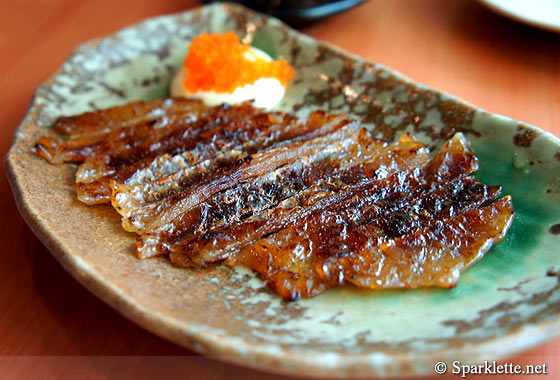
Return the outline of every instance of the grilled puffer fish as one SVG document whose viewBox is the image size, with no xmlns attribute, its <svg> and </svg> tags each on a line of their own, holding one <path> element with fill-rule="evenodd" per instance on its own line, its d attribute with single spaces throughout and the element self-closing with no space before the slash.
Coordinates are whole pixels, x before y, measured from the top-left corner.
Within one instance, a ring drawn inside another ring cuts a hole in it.
<svg viewBox="0 0 560 380">
<path fill-rule="evenodd" d="M 229 265 L 243 264 L 256 271 L 269 287 L 287 300 L 316 296 L 331 287 L 350 283 L 367 288 L 412 288 L 431 285 L 449 287 L 456 285 L 460 274 L 480 258 L 496 242 L 503 238 L 513 219 L 513 208 L 510 196 L 493 203 L 500 195 L 500 187 L 487 187 L 468 175 L 478 169 L 478 162 L 463 135 L 457 134 L 425 165 L 396 172 L 382 179 L 373 178 L 342 192 L 326 192 L 313 198 L 311 204 L 294 203 L 280 204 L 271 216 L 233 225 L 204 234 L 190 241 L 177 244 L 171 248 L 171 260 L 177 266 L 198 267 L 224 261 Z"/>
<path fill-rule="evenodd" d="M 269 287 L 287 300 L 316 296 L 331 287 L 349 283 L 368 288 L 391 288 L 427 286 L 451 287 L 457 284 L 460 273 L 477 261 L 496 242 L 503 238 L 513 219 L 513 208 L 510 196 L 493 203 L 500 195 L 500 187 L 487 187 L 468 175 L 478 169 L 478 161 L 462 135 L 457 134 L 425 165 L 411 169 L 405 168 L 381 179 L 373 178 L 343 191 L 325 192 L 313 198 L 311 204 L 293 202 L 279 205 L 270 216 L 228 226 L 202 235 L 195 239 L 174 245 L 170 257 L 175 266 L 198 267 L 224 261 L 229 265 L 245 265 L 256 271 Z"/>
<path fill-rule="evenodd" d="M 320 150 L 313 150 L 311 154 L 303 154 L 296 148 L 289 150 L 292 161 L 275 169 L 256 176 L 232 186 L 232 181 L 228 181 L 228 188 L 219 192 L 185 211 L 167 223 L 161 223 L 164 219 L 159 216 L 154 220 L 161 224 L 154 226 L 141 225 L 143 233 L 137 246 L 139 257 L 145 257 L 168 252 L 170 246 L 179 241 L 183 244 L 188 240 L 200 235 L 211 229 L 215 230 L 220 227 L 225 227 L 253 216 L 260 218 L 260 212 L 272 208 L 282 201 L 290 202 L 295 194 L 300 197 L 328 188 L 348 186 L 362 178 L 373 175 L 375 171 L 390 160 L 395 162 L 399 159 L 394 157 L 398 152 L 406 150 L 423 150 L 412 159 L 418 161 L 427 156 L 427 151 L 418 143 L 407 136 L 402 139 L 407 141 L 398 149 L 390 149 L 388 144 L 370 139 L 367 131 L 355 125 L 347 125 L 338 132 L 331 135 L 329 139 L 335 142 L 325 144 L 325 138 L 320 138 L 307 142 L 309 148 L 316 144 L 322 144 Z M 190 194 L 185 194 L 183 198 L 173 198 L 183 206 Z M 282 157 L 273 150 L 265 153 L 270 157 Z M 385 173 L 392 168 L 383 168 L 380 172 Z M 347 138 L 340 138 L 343 133 L 350 134 Z M 264 161 L 269 166 L 273 160 L 268 159 Z M 233 177 L 240 177 L 239 173 L 233 173 Z M 167 206 L 161 208 L 166 211 L 171 209 Z M 134 223 L 143 221 L 135 218 Z M 209 194 L 206 189 L 202 194 Z M 153 213 L 153 209 L 148 212 Z"/>
<path fill-rule="evenodd" d="M 501 188 L 482 184 L 470 175 L 478 169 L 478 161 L 464 136 L 458 133 L 432 157 L 427 147 L 405 133 L 394 145 L 375 139 L 359 123 L 347 116 L 316 111 L 305 119 L 278 112 L 265 112 L 249 105 L 208 107 L 197 100 L 170 98 L 135 103 L 57 120 L 52 129 L 63 137 L 41 137 L 36 146 L 37 154 L 53 164 L 68 162 L 80 164 L 76 176 L 78 199 L 89 204 L 110 202 L 121 215 L 124 229 L 140 234 L 136 247 L 140 259 L 167 253 L 175 266 L 196 268 L 220 264 L 249 266 L 273 290 L 286 300 L 315 296 L 330 288 L 348 283 L 372 289 L 436 286 L 451 287 L 457 283 L 460 273 L 477 261 L 492 245 L 504 237 L 514 216 L 511 197 L 500 198 Z"/>
<path fill-rule="evenodd" d="M 141 102 L 59 119 L 55 122 L 54 130 L 63 133 L 65 140 L 48 137 L 41 137 L 36 145 L 37 154 L 55 164 L 66 162 L 80 163 L 76 176 L 78 198 L 86 204 L 109 203 L 112 191 L 111 182 L 136 184 L 139 178 L 150 178 L 140 173 L 149 169 L 156 178 L 161 178 L 162 174 L 171 175 L 169 161 L 179 164 L 178 170 L 183 167 L 195 165 L 202 161 L 214 159 L 230 151 L 238 151 L 237 160 L 271 146 L 319 135 L 350 121 L 339 115 L 327 115 L 319 110 L 302 121 L 292 116 L 276 112 L 266 113 L 247 104 L 232 107 L 225 105 L 209 108 L 199 101 L 179 98 L 169 98 L 148 103 Z"/>
<path fill-rule="evenodd" d="M 314 185 L 260 213 L 255 213 L 241 223 L 232 223 L 180 241 L 173 246 L 171 260 L 179 265 L 196 267 L 223 260 L 250 242 L 287 226 L 296 220 L 317 210 L 336 207 L 346 200 L 357 196 L 360 191 L 365 191 L 393 173 L 400 173 L 424 165 L 429 159 L 428 150 L 421 144 L 405 134 L 394 145 L 382 144 L 368 148 L 368 155 L 354 156 L 350 162 L 339 170 L 327 173 Z M 367 135 L 365 130 L 360 131 Z"/>
</svg>

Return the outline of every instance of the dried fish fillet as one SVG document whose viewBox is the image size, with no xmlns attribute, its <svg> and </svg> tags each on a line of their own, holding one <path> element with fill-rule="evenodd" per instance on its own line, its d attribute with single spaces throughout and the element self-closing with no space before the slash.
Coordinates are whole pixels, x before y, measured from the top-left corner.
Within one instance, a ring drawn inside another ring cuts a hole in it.
<svg viewBox="0 0 560 380">
<path fill-rule="evenodd" d="M 350 283 L 362 287 L 374 289 L 403 288 L 416 288 L 422 286 L 452 287 L 457 284 L 460 274 L 483 256 L 492 245 L 503 238 L 512 221 L 513 209 L 510 197 L 506 197 L 494 204 L 434 220 L 395 237 L 387 234 L 380 221 L 355 229 L 346 227 L 341 229 L 313 231 L 290 228 L 256 242 L 242 250 L 229 265 L 243 264 L 256 271 L 271 289 L 287 300 L 296 300 L 302 297 L 313 297 L 332 287 Z M 341 238 L 335 238 L 337 232 Z"/>
<path fill-rule="evenodd" d="M 465 137 L 459 132 L 432 156 L 427 147 L 405 133 L 394 145 L 375 139 L 359 123 L 347 116 L 316 111 L 304 119 L 278 112 L 266 112 L 249 105 L 207 107 L 199 101 L 179 98 L 169 98 L 135 103 L 57 120 L 53 128 L 61 137 L 41 137 L 36 146 L 37 154 L 53 164 L 68 162 L 80 164 L 76 176 L 78 199 L 89 204 L 110 202 L 121 215 L 124 229 L 138 234 L 137 253 L 140 258 L 166 254 L 175 266 L 197 268 L 223 263 L 230 266 L 243 265 L 253 269 L 268 287 L 287 300 L 316 296 L 330 288 L 347 284 L 371 289 L 410 288 L 425 286 L 451 287 L 456 285 L 461 273 L 482 257 L 489 248 L 504 237 L 513 219 L 513 205 L 509 195 L 500 199 L 501 189 L 497 186 L 485 186 L 470 175 L 478 169 L 478 161 Z"/>
<path fill-rule="evenodd" d="M 62 141 L 48 137 L 41 137 L 36 146 L 38 154 L 50 162 L 56 164 L 64 162 L 82 162 L 85 158 L 93 155 L 102 149 L 99 145 L 104 146 L 110 143 L 115 131 L 119 131 L 116 136 L 125 131 L 132 131 L 134 126 L 143 125 L 150 125 L 161 126 L 169 123 L 170 119 L 182 118 L 186 115 L 197 115 L 208 109 L 200 100 L 177 98 L 156 99 L 151 102 L 136 102 L 103 110 L 89 112 L 74 116 L 58 118 L 52 127 L 54 131 L 66 137 L 66 141 Z"/>
<path fill-rule="evenodd" d="M 245 104 L 233 107 L 227 105 L 208 108 L 198 101 L 171 98 L 164 101 L 154 101 L 151 113 L 147 103 L 135 103 L 86 114 L 59 119 L 55 124 L 55 129 L 65 131 L 66 141 L 43 136 L 36 145 L 37 153 L 52 163 L 70 162 L 81 163 L 76 175 L 78 198 L 85 203 L 92 204 L 109 202 L 112 190 L 111 182 L 134 184 L 138 178 L 148 178 L 145 172 L 150 169 L 153 180 L 172 174 L 168 157 L 173 157 L 173 163 L 182 160 L 184 166 L 194 165 L 204 160 L 209 160 L 232 150 L 237 150 L 246 156 L 275 145 L 294 140 L 301 140 L 326 133 L 330 130 L 350 121 L 339 115 L 327 115 L 319 110 L 302 121 L 290 115 L 274 112 L 268 113 Z M 128 123 L 122 114 L 135 116 Z M 116 115 L 120 115 L 116 121 L 106 122 Z"/>
<path fill-rule="evenodd" d="M 478 161 L 462 135 L 457 134 L 424 166 L 406 169 L 381 179 L 372 178 L 369 182 L 350 188 L 346 196 L 340 196 L 346 192 L 325 192 L 313 198 L 311 204 L 303 202 L 289 205 L 279 205 L 272 216 L 235 224 L 211 231 L 192 240 L 174 245 L 170 257 L 175 266 L 196 267 L 224 261 L 229 265 L 245 265 L 256 271 L 269 287 L 288 300 L 315 296 L 331 287 L 348 283 L 371 288 L 383 288 L 455 285 L 461 272 L 481 257 L 493 243 L 502 239 L 510 225 L 513 215 L 511 199 L 505 198 L 493 205 L 500 193 L 499 187 L 488 187 L 468 176 L 478 168 Z M 406 261 L 416 269 L 397 268 L 403 258 L 392 256 L 394 245 L 414 254 Z M 447 269 L 432 267 L 427 257 L 437 253 L 440 261 L 450 265 Z M 470 242 L 458 251 L 461 242 Z"/>
<path fill-rule="evenodd" d="M 391 146 L 384 144 L 378 145 L 376 149 L 369 149 L 369 155 L 359 158 L 355 157 L 347 166 L 321 179 L 319 183 L 280 203 L 274 208 L 262 213 L 257 213 L 242 223 L 234 223 L 210 230 L 191 239 L 186 239 L 173 246 L 171 258 L 174 263 L 183 266 L 202 266 L 223 260 L 247 244 L 290 225 L 313 212 L 333 207 L 338 209 L 344 201 L 359 198 L 367 202 L 364 194 L 386 183 L 386 177 L 392 176 L 402 181 L 402 174 L 425 164 L 428 160 L 428 151 L 424 146 L 407 135 L 403 135 L 399 141 Z"/>
<path fill-rule="evenodd" d="M 195 185 L 199 187 L 207 183 L 206 188 L 211 188 L 214 184 L 213 180 L 223 181 L 225 175 L 231 174 L 231 180 L 241 181 L 254 175 L 243 168 L 249 168 L 253 170 L 260 165 L 267 171 L 274 169 L 274 165 L 282 165 L 297 159 L 297 155 L 313 149 L 318 149 L 320 143 L 326 146 L 330 143 L 331 149 L 340 149 L 344 144 L 343 140 L 344 136 L 359 130 L 359 125 L 345 120 L 334 119 L 334 122 L 325 118 L 326 123 L 320 128 L 315 129 L 310 133 L 303 135 L 268 146 L 263 144 L 259 146 L 260 150 L 250 155 L 246 149 L 240 151 L 234 150 L 212 157 L 208 160 L 190 166 L 186 165 L 171 174 L 160 175 L 150 181 L 137 181 L 135 176 L 124 184 L 114 184 L 112 202 L 115 207 L 126 219 L 134 215 L 137 222 L 139 213 L 156 208 L 170 208 L 167 204 L 160 205 L 152 203 L 172 197 L 174 202 L 179 194 L 186 196 L 186 192 L 195 190 Z M 205 173 L 204 178 L 198 178 L 196 173 Z"/>
<path fill-rule="evenodd" d="M 184 246 L 186 240 L 202 234 L 211 229 L 215 229 L 250 218 L 259 218 L 260 213 L 277 205 L 282 201 L 291 202 L 294 196 L 301 198 L 307 193 L 313 193 L 329 188 L 347 186 L 362 178 L 359 174 L 372 175 L 388 158 L 384 161 L 381 156 L 393 153 L 386 143 L 370 140 L 366 131 L 362 129 L 356 131 L 355 126 L 351 126 L 355 131 L 349 138 L 343 139 L 335 137 L 336 143 L 325 146 L 309 155 L 297 155 L 297 159 L 276 169 L 243 181 L 215 194 L 181 215 L 163 228 L 152 228 L 140 238 L 138 246 L 139 257 L 146 257 L 167 252 L 170 245 L 181 240 Z M 420 149 L 420 144 L 408 138 L 407 148 L 416 150 Z M 415 158 L 419 160 L 428 154 L 418 154 Z M 172 226 L 172 234 L 166 232 Z M 387 169 L 383 168 L 381 172 L 385 173 Z M 314 146 L 310 140 L 310 146 Z"/>
<path fill-rule="evenodd" d="M 249 159 L 241 162 L 219 177 L 211 176 L 209 180 L 188 188 L 179 194 L 174 194 L 158 202 L 146 205 L 123 219 L 123 226 L 126 230 L 135 232 L 175 230 L 178 223 L 181 223 L 181 216 L 197 205 L 220 191 L 225 190 L 241 182 L 257 176 L 263 175 L 280 167 L 300 161 L 312 161 L 323 155 L 323 151 L 333 153 L 344 148 L 345 144 L 351 143 L 351 136 L 359 130 L 359 125 L 351 123 L 330 134 L 312 139 L 308 141 L 300 141 L 274 149 L 258 152 Z M 121 197 L 121 193 L 115 192 L 113 199 L 113 205 L 123 215 L 128 213 L 129 198 Z"/>
</svg>

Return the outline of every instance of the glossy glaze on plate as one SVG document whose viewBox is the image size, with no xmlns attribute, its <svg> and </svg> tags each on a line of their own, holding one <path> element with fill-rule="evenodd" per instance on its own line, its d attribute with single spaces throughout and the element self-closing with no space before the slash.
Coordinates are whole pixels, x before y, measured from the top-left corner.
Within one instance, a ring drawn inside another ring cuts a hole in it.
<svg viewBox="0 0 560 380">
<path fill-rule="evenodd" d="M 291 30 L 279 22 L 235 6 L 217 4 L 181 14 L 152 19 L 108 37 L 82 44 L 50 79 L 37 90 L 31 109 L 19 128 L 7 159 L 8 172 L 21 213 L 58 260 L 85 286 L 124 315 L 149 330 L 186 347 L 233 362 L 272 371 L 317 376 L 396 376 L 433 373 L 433 364 L 440 359 L 468 362 L 498 359 L 560 335 L 560 143 L 556 137 L 510 119 L 489 114 L 452 97 L 423 87 L 380 65 L 367 62 Z M 302 115 L 318 108 L 352 113 L 375 129 L 377 136 L 392 141 L 408 130 L 435 147 L 460 130 L 471 140 L 482 165 L 476 176 L 488 185 L 502 184 L 505 194 L 512 194 L 517 216 L 507 237 L 462 276 L 459 286 L 453 289 L 425 289 L 401 291 L 367 291 L 348 286 L 328 292 L 313 299 L 287 303 L 268 290 L 249 270 L 219 267 L 201 270 L 174 269 L 166 258 L 139 261 L 134 254 L 135 235 L 122 231 L 118 214 L 108 205 L 89 207 L 75 199 L 74 166 L 52 166 L 34 156 L 30 150 L 39 136 L 45 134 L 56 117 L 143 99 L 147 100 L 166 95 L 169 81 L 181 63 L 190 39 L 200 33 L 233 30 L 273 56 L 283 56 L 295 67 L 296 77 L 279 108 Z"/>
</svg>

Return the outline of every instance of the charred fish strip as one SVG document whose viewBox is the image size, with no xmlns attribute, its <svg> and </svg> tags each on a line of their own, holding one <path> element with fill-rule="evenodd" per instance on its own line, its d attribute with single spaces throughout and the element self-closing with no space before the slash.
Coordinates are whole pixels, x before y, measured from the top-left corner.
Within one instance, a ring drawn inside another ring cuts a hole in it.
<svg viewBox="0 0 560 380">
<path fill-rule="evenodd" d="M 486 186 L 470 176 L 478 169 L 478 160 L 464 136 L 458 133 L 431 157 L 427 147 L 405 133 L 394 145 L 375 139 L 358 122 L 346 116 L 316 111 L 304 119 L 278 112 L 265 112 L 249 105 L 208 107 L 196 100 L 170 98 L 135 103 L 57 120 L 53 128 L 61 137 L 41 137 L 35 147 L 37 154 L 53 164 L 68 162 L 80 164 L 76 176 L 78 199 L 89 204 L 110 202 L 121 215 L 124 230 L 138 233 L 137 254 L 141 259 L 166 253 L 175 266 L 195 268 L 219 264 L 244 265 L 254 270 L 268 287 L 287 300 L 316 296 L 330 288 L 347 284 L 373 289 L 455 286 L 461 273 L 482 257 L 489 248 L 504 237 L 513 219 L 513 205 L 509 195 L 500 199 L 501 189 L 497 186 Z"/>
</svg>

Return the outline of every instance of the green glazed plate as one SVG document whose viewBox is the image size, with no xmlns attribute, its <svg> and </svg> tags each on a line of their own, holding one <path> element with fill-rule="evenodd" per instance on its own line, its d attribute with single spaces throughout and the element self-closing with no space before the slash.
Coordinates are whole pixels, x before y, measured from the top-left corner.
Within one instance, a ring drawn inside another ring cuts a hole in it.
<svg viewBox="0 0 560 380">
<path fill-rule="evenodd" d="M 70 273 L 95 294 L 137 324 L 184 347 L 229 361 L 265 370 L 311 376 L 398 376 L 432 374 L 435 362 L 457 360 L 470 364 L 506 357 L 560 335 L 560 144 L 557 138 L 534 127 L 500 116 L 493 115 L 448 95 L 424 87 L 383 66 L 363 60 L 290 29 L 278 21 L 230 4 L 216 4 L 180 14 L 151 19 L 102 39 L 90 41 L 78 47 L 63 64 L 59 71 L 37 90 L 31 108 L 19 128 L 7 159 L 7 169 L 21 213 L 43 242 Z M 498 184 L 513 197 L 516 218 L 507 237 L 489 251 L 483 259 L 463 275 L 457 288 L 449 290 L 435 288 L 401 291 L 369 291 L 349 286 L 329 291 L 313 299 L 287 303 L 270 292 L 249 270 L 219 267 L 201 270 L 174 269 L 165 257 L 140 261 L 133 254 L 135 236 L 122 230 L 119 217 L 110 206 L 87 207 L 75 199 L 74 166 L 51 166 L 32 155 L 31 148 L 39 136 L 47 133 L 56 117 L 167 95 L 169 81 L 180 65 L 191 39 L 202 32 L 232 31 L 274 56 L 284 56 L 295 68 L 296 76 L 279 108 L 302 115 L 316 109 L 347 112 L 362 119 L 380 137 L 392 141 L 408 130 L 435 148 L 459 130 L 467 135 L 480 158 L 481 168 L 476 175 L 488 185 Z"/>
</svg>

